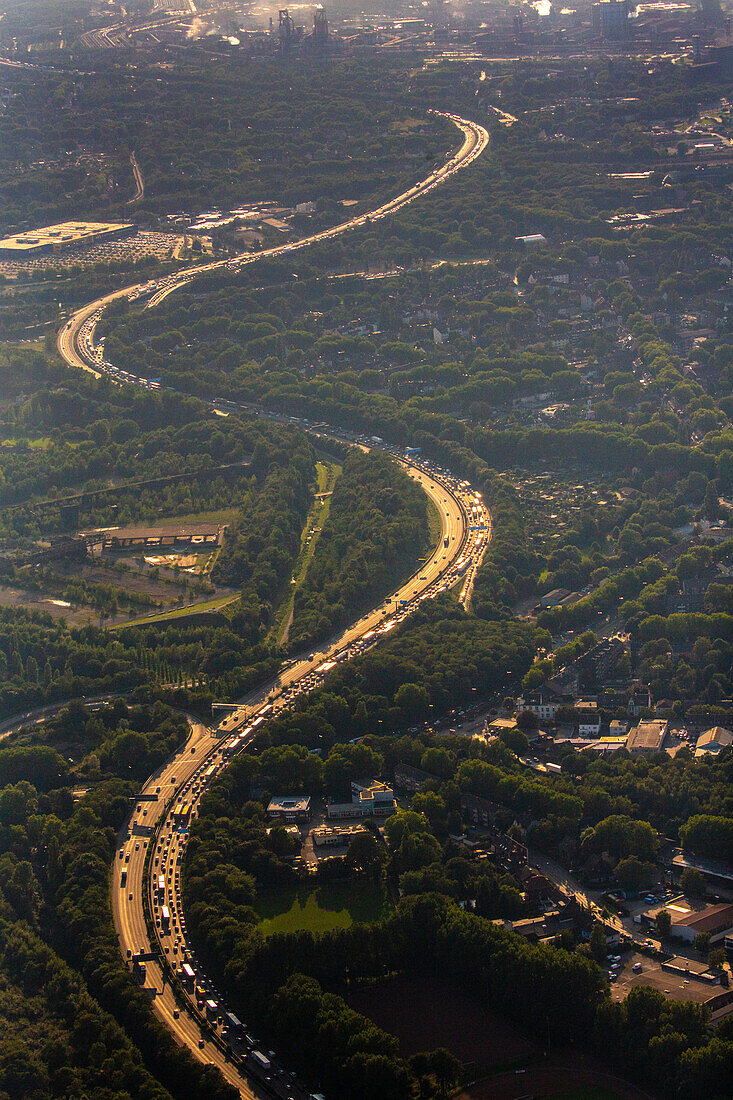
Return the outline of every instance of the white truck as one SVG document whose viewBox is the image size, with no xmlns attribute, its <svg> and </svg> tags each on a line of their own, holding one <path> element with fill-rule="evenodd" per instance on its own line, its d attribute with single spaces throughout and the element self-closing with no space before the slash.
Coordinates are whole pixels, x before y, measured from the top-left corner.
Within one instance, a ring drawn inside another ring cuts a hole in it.
<svg viewBox="0 0 733 1100">
<path fill-rule="evenodd" d="M 255 1049 L 251 1054 L 251 1058 L 257 1067 L 265 1072 L 269 1072 L 271 1068 L 271 1062 L 269 1058 L 261 1052 Z"/>
</svg>

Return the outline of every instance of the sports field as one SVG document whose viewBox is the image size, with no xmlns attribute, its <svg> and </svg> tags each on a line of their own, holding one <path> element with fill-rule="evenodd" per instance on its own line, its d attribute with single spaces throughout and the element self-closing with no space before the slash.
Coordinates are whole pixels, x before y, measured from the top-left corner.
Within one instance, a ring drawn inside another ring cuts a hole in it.
<svg viewBox="0 0 733 1100">
<path fill-rule="evenodd" d="M 390 913 L 391 909 L 388 901 L 382 892 L 366 885 L 340 884 L 328 884 L 321 886 L 311 886 L 272 888 L 260 892 L 257 899 L 256 908 L 261 917 L 260 929 L 264 935 L 305 930 L 317 933 L 348 927 L 354 923 L 368 923 L 382 919 Z"/>
</svg>

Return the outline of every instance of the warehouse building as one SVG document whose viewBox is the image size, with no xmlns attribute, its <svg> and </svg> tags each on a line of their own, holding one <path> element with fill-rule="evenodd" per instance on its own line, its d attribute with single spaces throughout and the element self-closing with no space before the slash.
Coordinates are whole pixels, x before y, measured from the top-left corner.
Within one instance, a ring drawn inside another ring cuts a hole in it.
<svg viewBox="0 0 733 1100">
<path fill-rule="evenodd" d="M 701 933 L 707 933 L 710 937 L 711 946 L 720 942 L 733 933 L 733 904 L 724 903 L 710 906 L 698 911 L 691 910 L 678 912 L 673 905 L 668 906 L 672 920 L 671 934 L 680 938 L 689 943 L 693 943 L 697 935 Z"/>
<path fill-rule="evenodd" d="M 137 226 L 133 223 L 105 223 L 70 221 L 11 236 L 0 240 L 0 258 L 21 261 L 84 246 L 131 237 L 137 235 Z"/>
</svg>

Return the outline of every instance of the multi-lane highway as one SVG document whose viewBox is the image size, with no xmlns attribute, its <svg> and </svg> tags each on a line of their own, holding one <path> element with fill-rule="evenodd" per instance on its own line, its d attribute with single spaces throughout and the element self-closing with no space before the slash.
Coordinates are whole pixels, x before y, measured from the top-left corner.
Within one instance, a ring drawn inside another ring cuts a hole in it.
<svg viewBox="0 0 733 1100">
<path fill-rule="evenodd" d="M 248 253 L 227 261 L 218 261 L 190 268 L 162 279 L 143 284 L 135 284 L 114 292 L 86 305 L 76 312 L 59 333 L 57 343 L 59 352 L 69 365 L 90 371 L 99 377 L 104 372 L 125 381 L 133 381 L 125 373 L 106 363 L 94 340 L 94 329 L 106 306 L 116 299 L 125 298 L 131 300 L 147 297 L 149 307 L 154 307 L 166 297 L 202 274 L 229 268 L 233 271 L 262 259 L 281 256 L 336 237 L 397 212 L 419 197 L 430 192 L 458 171 L 470 165 L 488 147 L 489 133 L 477 123 L 453 115 L 434 112 L 450 120 L 463 134 L 463 144 L 444 164 L 407 190 L 369 213 L 360 215 L 316 234 L 254 254 Z"/>
<path fill-rule="evenodd" d="M 253 1056 L 257 1041 L 243 1027 L 240 1032 L 226 1025 L 226 1005 L 201 969 L 188 942 L 180 883 L 181 866 L 189 825 L 204 791 L 231 759 L 246 750 L 262 724 L 301 694 L 318 686 L 334 666 L 366 650 L 391 631 L 424 600 L 452 587 L 465 599 L 471 572 L 481 557 L 490 534 L 490 518 L 479 495 L 470 486 L 428 465 L 401 459 L 406 470 L 422 487 L 440 513 L 442 531 L 438 546 L 418 571 L 383 603 L 325 645 L 296 660 L 274 679 L 246 698 L 213 730 L 195 727 L 187 744 L 145 784 L 121 839 L 112 877 L 113 910 L 121 951 L 151 994 L 155 1011 L 180 1042 L 185 1043 L 200 1060 L 213 1063 L 246 1098 L 259 1094 L 301 1100 L 307 1095 L 274 1057 L 267 1072 L 259 1068 Z M 205 1024 L 200 1005 L 214 1001 L 216 1009 Z M 195 977 L 186 978 L 184 966 L 190 967 Z M 135 960 L 143 956 L 145 974 Z"/>
<path fill-rule="evenodd" d="M 213 1063 L 245 1098 L 261 1094 L 299 1100 L 306 1095 L 273 1057 L 272 1066 L 264 1069 L 253 1058 L 254 1039 L 229 1028 L 223 1036 L 224 1007 L 194 958 L 186 938 L 185 916 L 181 907 L 180 868 L 188 827 L 204 789 L 233 756 L 246 749 L 267 717 L 292 704 L 297 695 L 317 687 L 336 664 L 354 657 L 388 634 L 424 600 L 454 588 L 465 607 L 470 600 L 475 572 L 490 537 L 490 517 L 479 495 L 465 482 L 459 482 L 449 472 L 395 455 L 413 479 L 418 481 L 441 515 L 442 534 L 433 554 L 400 589 L 329 643 L 291 663 L 278 677 L 248 697 L 212 731 L 195 725 L 188 742 L 143 788 L 120 842 L 112 876 L 113 912 L 121 950 L 150 993 L 155 1011 L 177 1039 L 203 1061 Z M 146 299 L 150 308 L 201 274 L 229 267 L 234 270 L 262 258 L 282 255 L 334 237 L 400 210 L 476 159 L 489 143 L 485 128 L 453 115 L 446 115 L 463 133 L 462 147 L 425 179 L 373 211 L 303 239 L 259 253 L 189 269 L 156 282 L 130 286 L 91 303 L 77 311 L 58 335 L 58 350 L 69 365 L 146 387 L 151 383 L 106 363 L 94 329 L 106 306 L 117 298 Z M 218 1006 L 207 1024 L 198 1007 L 200 989 Z M 184 963 L 196 970 L 194 983 L 182 981 Z"/>
</svg>

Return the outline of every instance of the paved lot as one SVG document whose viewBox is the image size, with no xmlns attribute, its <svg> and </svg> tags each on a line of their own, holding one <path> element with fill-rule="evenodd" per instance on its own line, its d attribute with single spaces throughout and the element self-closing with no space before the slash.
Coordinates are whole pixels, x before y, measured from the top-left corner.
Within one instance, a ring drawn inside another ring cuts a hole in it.
<svg viewBox="0 0 733 1100">
<path fill-rule="evenodd" d="M 662 969 L 659 961 L 637 953 L 623 956 L 623 966 L 618 980 L 611 985 L 612 999 L 616 1001 L 623 1000 L 634 986 L 649 986 L 677 1000 L 702 1003 L 721 992 L 722 987 L 697 980 L 693 977 L 686 979 L 679 974 Z M 641 973 L 633 973 L 632 966 L 639 962 L 642 967 Z"/>
<path fill-rule="evenodd" d="M 116 241 L 107 241 L 88 247 L 81 247 L 58 253 L 45 255 L 32 259 L 0 262 L 0 273 L 13 277 L 20 269 L 27 270 L 61 269 L 77 265 L 87 266 L 98 262 L 111 263 L 131 262 L 146 256 L 154 255 L 165 260 L 180 239 L 180 234 L 148 231 L 141 231 L 134 237 Z"/>
</svg>

